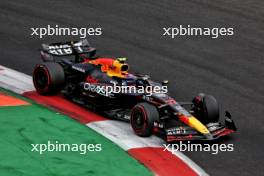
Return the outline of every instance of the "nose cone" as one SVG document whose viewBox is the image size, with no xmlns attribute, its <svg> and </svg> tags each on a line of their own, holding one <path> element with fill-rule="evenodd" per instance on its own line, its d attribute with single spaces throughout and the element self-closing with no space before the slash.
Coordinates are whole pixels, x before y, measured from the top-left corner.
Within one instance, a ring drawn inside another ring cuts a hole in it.
<svg viewBox="0 0 264 176">
<path fill-rule="evenodd" d="M 194 128 L 198 131 L 203 134 L 204 137 L 208 140 L 212 140 L 213 138 L 212 134 L 210 133 L 206 126 L 203 125 L 199 120 L 194 117 L 191 117 L 189 120 L 189 125 Z"/>
<path fill-rule="evenodd" d="M 205 138 L 209 140 L 213 139 L 213 136 L 212 135 L 205 125 L 204 125 L 197 119 L 193 116 L 189 117 L 185 116 L 180 116 L 180 120 L 191 127 L 195 129 L 199 132 L 204 136 L 205 136 Z"/>
<path fill-rule="evenodd" d="M 211 140 L 213 139 L 213 137 L 211 133 L 205 133 L 207 134 L 202 134 L 204 135 L 206 139 Z"/>
<path fill-rule="evenodd" d="M 188 121 L 189 126 L 194 128 L 195 129 L 199 132 L 203 134 L 210 134 L 210 133 L 206 126 L 203 125 L 199 120 L 192 116 L 192 117 L 189 118 Z"/>
</svg>

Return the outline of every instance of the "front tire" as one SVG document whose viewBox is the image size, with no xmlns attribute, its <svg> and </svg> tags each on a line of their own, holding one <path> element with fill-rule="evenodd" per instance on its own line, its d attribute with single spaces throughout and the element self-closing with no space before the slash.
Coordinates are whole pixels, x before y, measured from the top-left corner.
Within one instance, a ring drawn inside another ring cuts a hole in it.
<svg viewBox="0 0 264 176">
<path fill-rule="evenodd" d="M 154 122 L 159 120 L 159 113 L 156 107 L 150 104 L 146 103 L 139 103 L 132 109 L 130 122 L 132 127 L 134 131 L 138 136 L 145 137 L 151 136 L 153 132 Z"/>
<path fill-rule="evenodd" d="M 193 99 L 194 109 L 193 107 L 196 116 L 197 116 L 199 120 L 205 123 L 205 124 L 213 122 L 218 122 L 219 120 L 219 106 L 215 98 L 211 95 L 200 94 Z"/>
<path fill-rule="evenodd" d="M 39 94 L 44 95 L 50 95 L 57 94 L 63 87 L 65 80 L 64 70 L 63 70 L 62 66 L 57 63 L 53 62 L 46 62 L 48 63 L 44 63 L 36 65 L 33 72 L 33 82 L 36 89 Z"/>
</svg>

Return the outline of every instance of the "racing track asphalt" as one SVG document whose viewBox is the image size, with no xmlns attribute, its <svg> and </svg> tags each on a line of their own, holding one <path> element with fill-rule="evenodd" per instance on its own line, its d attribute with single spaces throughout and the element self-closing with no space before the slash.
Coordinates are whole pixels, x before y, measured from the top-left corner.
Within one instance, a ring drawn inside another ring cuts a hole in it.
<svg viewBox="0 0 264 176">
<path fill-rule="evenodd" d="M 0 49 L 1 53 L 0 64 L 30 74 L 35 64 L 41 61 L 37 50 L 42 42 L 55 42 L 75 39 L 70 37 L 45 37 L 41 39 L 30 36 L 30 27 L 44 27 L 49 24 L 71 27 L 103 27 L 103 36 L 92 36 L 88 38 L 91 44 L 98 48 L 99 55 L 122 56 L 127 56 L 133 71 L 150 74 L 154 80 L 170 79 L 170 93 L 179 101 L 189 100 L 199 92 L 203 92 L 214 95 L 219 101 L 222 111 L 228 109 L 232 114 L 239 129 L 238 133 L 227 139 L 218 142 L 223 143 L 233 143 L 235 151 L 231 152 L 221 152 L 217 155 L 213 155 L 207 152 L 186 152 L 185 154 L 203 168 L 211 175 L 260 175 L 264 174 L 263 161 L 264 155 L 263 148 L 264 120 L 263 116 L 264 110 L 264 63 L 263 59 L 264 31 L 264 2 L 260 0 L 230 1 L 222 1 L 196 0 L 183 1 L 179 0 L 139 1 L 126 0 L 122 1 L 82 0 L 73 2 L 69 0 L 61 1 L 51 1 L 19 0 L 13 1 L 1 0 L 0 5 L 0 20 L 1 24 L 0 31 Z M 203 27 L 233 27 L 235 32 L 234 36 L 211 39 L 204 37 L 177 37 L 173 39 L 162 36 L 164 27 L 173 27 L 181 24 Z"/>
</svg>

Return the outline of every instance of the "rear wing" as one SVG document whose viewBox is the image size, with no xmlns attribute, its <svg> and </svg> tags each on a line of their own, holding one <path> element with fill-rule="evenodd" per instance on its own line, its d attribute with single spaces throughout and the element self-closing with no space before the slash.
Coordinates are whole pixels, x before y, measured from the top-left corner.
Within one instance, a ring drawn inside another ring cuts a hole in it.
<svg viewBox="0 0 264 176">
<path fill-rule="evenodd" d="M 51 56 L 69 56 L 73 55 L 77 57 L 78 56 L 81 54 L 88 54 L 89 57 L 93 57 L 96 53 L 96 48 L 91 47 L 88 41 L 85 39 L 86 40 L 77 41 L 65 42 L 46 44 L 42 44 L 41 55 L 44 60 L 53 60 L 53 57 Z"/>
</svg>

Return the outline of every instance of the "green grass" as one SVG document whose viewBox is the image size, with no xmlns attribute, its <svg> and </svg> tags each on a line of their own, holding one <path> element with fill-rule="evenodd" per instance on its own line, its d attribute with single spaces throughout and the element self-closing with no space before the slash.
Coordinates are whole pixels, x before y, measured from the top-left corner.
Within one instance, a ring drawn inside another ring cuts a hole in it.
<svg viewBox="0 0 264 176">
<path fill-rule="evenodd" d="M 68 117 L 33 103 L 34 104 L 28 106 L 6 107 L 0 107 L 0 175 L 7 176 L 15 175 L 36 176 L 88 176 L 92 175 L 99 176 L 113 175 L 114 176 L 130 176 L 139 176 L 152 175 L 152 173 L 142 165 L 128 155 L 127 153 L 110 141 L 87 127 L 75 121 Z M 31 144 L 43 143 L 47 143 L 47 141 L 59 141 L 59 143 L 80 144 L 102 144 L 102 151 L 98 152 L 88 152 L 82 156 L 79 152 L 46 152 L 41 155 L 37 152 L 31 152 L 32 147 Z M 0 91 L 10 94 L 2 89 Z M 16 94 L 10 93 L 14 96 Z M 15 96 L 21 98 L 21 97 L 17 95 Z"/>
</svg>

